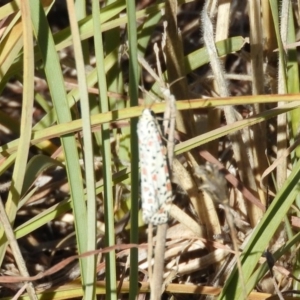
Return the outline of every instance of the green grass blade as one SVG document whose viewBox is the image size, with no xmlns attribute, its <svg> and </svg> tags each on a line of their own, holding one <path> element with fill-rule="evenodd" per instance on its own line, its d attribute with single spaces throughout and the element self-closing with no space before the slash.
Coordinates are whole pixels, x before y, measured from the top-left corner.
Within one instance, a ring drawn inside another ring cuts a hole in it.
<svg viewBox="0 0 300 300">
<path fill-rule="evenodd" d="M 105 215 L 105 242 L 107 247 L 115 245 L 114 222 L 114 199 L 112 191 L 112 168 L 111 163 L 112 159 L 111 155 L 110 134 L 110 128 L 108 123 L 102 125 L 101 131 L 102 139 L 102 150 L 103 170 L 104 192 L 103 190 Z M 94 36 L 96 59 L 96 65 L 98 81 L 98 85 L 100 93 L 100 99 L 99 104 L 101 112 L 105 112 L 109 111 L 107 92 L 107 86 L 105 69 L 104 64 L 104 54 L 100 20 L 99 20 L 98 16 L 100 12 L 100 19 L 102 14 L 100 11 L 99 2 L 97 0 L 93 0 L 92 5 L 93 10 L 92 12 L 94 28 L 95 29 Z M 116 264 L 115 251 L 112 251 L 106 254 L 106 299 L 117 299 Z"/>
<path fill-rule="evenodd" d="M 287 48 L 287 89 L 288 93 L 299 93 L 300 89 L 299 76 L 299 68 L 297 60 L 297 51 L 296 47 Z M 299 131 L 300 113 L 300 108 L 293 110 L 290 114 L 290 119 L 291 141 L 291 145 L 297 139 Z M 290 12 L 289 13 L 288 35 L 287 40 L 288 44 L 292 44 L 296 42 L 296 36 L 294 18 L 291 3 L 289 8 Z M 300 147 L 298 146 L 295 152 L 296 157 L 299 158 L 300 156 Z"/>
<path fill-rule="evenodd" d="M 71 199 L 67 199 L 43 211 L 43 212 L 32 218 L 15 229 L 15 234 L 17 239 L 18 239 L 28 234 L 47 223 L 70 210 L 71 210 Z M 130 175 L 130 169 L 125 169 L 120 171 L 113 175 L 112 181 L 114 185 L 128 179 Z M 96 184 L 96 193 L 99 194 L 103 191 L 103 182 L 102 180 Z M 86 194 L 83 200 L 86 201 Z"/>
<path fill-rule="evenodd" d="M 7 171 L 8 168 L 11 167 L 11 166 L 15 161 L 17 154 L 17 152 L 14 152 L 14 153 L 10 155 L 3 161 L 3 160 L 1 161 L 0 170 L 0 175 L 1 175 L 6 171 Z"/>
<path fill-rule="evenodd" d="M 10 223 L 13 224 L 15 219 L 23 185 L 29 151 L 31 137 L 33 108 L 34 90 L 34 67 L 33 44 L 33 40 L 30 16 L 24 14 L 22 17 L 22 22 L 23 40 L 21 41 L 24 46 L 24 78 L 23 87 L 22 110 L 19 146 L 15 162 L 12 178 L 12 182 L 5 207 L 7 216 Z M 1 242 L 0 253 L 0 263 L 2 262 L 6 249 L 5 237 L 3 227 L 0 227 L 0 238 Z"/>
<path fill-rule="evenodd" d="M 85 224 L 85 228 L 86 241 L 84 239 L 78 238 L 78 242 L 86 242 L 84 245 L 79 245 L 79 248 L 84 249 L 88 251 L 96 249 L 96 203 L 95 186 L 94 163 L 92 136 L 91 130 L 90 111 L 88 92 L 88 88 L 86 80 L 84 59 L 76 16 L 75 7 L 73 0 L 68 0 L 67 2 L 70 24 L 72 35 L 78 82 L 79 88 L 81 109 L 83 124 L 82 131 L 83 129 L 84 161 L 84 167 L 86 183 L 87 205 L 87 223 Z M 95 295 L 95 282 L 96 278 L 95 276 L 96 260 L 95 256 L 90 256 L 85 259 L 85 264 L 82 264 L 84 293 L 86 299 L 94 299 Z"/>
<path fill-rule="evenodd" d="M 44 68 L 49 88 L 56 114 L 58 123 L 65 123 L 71 121 L 71 116 L 68 104 L 62 73 L 51 32 L 47 22 L 45 14 L 39 0 L 33 0 L 31 3 L 31 11 L 34 30 L 36 37 L 44 63 Z M 72 201 L 72 207 L 74 212 L 76 235 L 79 247 L 78 251 L 82 254 L 86 249 L 87 238 L 85 228 L 87 219 L 84 198 L 84 191 L 80 167 L 78 163 L 73 163 L 79 161 L 76 143 L 74 136 L 72 134 L 61 137 L 61 142 L 64 150 L 66 166 Z M 81 266 L 85 264 L 85 260 L 80 260 Z"/>
<path fill-rule="evenodd" d="M 282 113 L 285 113 L 299 107 L 299 105 L 288 104 L 284 106 L 279 107 L 269 110 L 246 119 L 240 120 L 232 124 L 226 125 L 222 127 L 208 132 L 200 135 L 196 137 L 183 142 L 175 146 L 175 154 L 179 154 L 183 153 L 214 140 L 215 140 L 228 134 L 252 125 L 257 124 L 273 117 L 277 116 Z"/>
<path fill-rule="evenodd" d="M 184 70 L 186 75 L 199 67 L 209 63 L 209 58 L 208 53 L 206 47 L 203 47 L 187 55 L 184 59 L 184 63 L 185 67 Z M 216 42 L 216 46 L 218 53 L 219 57 L 225 56 L 227 54 L 238 51 L 242 48 L 245 43 L 245 39 L 239 36 L 237 37 L 230 38 L 222 41 Z M 159 84 L 156 82 L 153 86 L 151 90 L 158 98 L 163 98 L 160 88 Z M 152 102 L 149 94 L 144 100 Z M 166 77 L 166 74 L 162 75 Z"/>
<path fill-rule="evenodd" d="M 26 170 L 26 172 L 30 175 L 25 177 L 22 189 L 21 196 L 23 196 L 32 185 L 37 177 L 43 172 L 47 169 L 54 166 L 59 166 L 63 167 L 63 165 L 58 162 L 59 161 L 53 159 L 50 157 L 43 155 L 36 155 L 28 162 Z"/>
<path fill-rule="evenodd" d="M 259 103 L 265 102 L 266 103 L 272 103 L 280 101 L 294 102 L 285 106 L 284 106 L 282 111 L 286 112 L 299 107 L 299 94 L 293 95 L 261 95 L 254 98 L 250 96 L 232 97 L 215 99 L 185 100 L 176 102 L 177 110 L 195 109 L 209 107 L 215 107 L 225 105 L 235 105 Z M 31 142 L 32 145 L 36 145 L 46 140 L 64 135 L 81 130 L 82 126 L 82 119 L 63 124 L 60 124 L 41 130 L 33 132 Z M 94 115 L 91 118 L 92 127 L 96 127 L 100 125 L 108 122 L 127 119 L 140 116 L 143 109 L 143 107 L 131 107 L 112 112 L 103 113 Z M 0 157 L 5 157 L 17 149 L 19 140 L 17 139 L 0 147 Z M 162 113 L 165 109 L 165 103 L 157 103 L 152 106 L 153 111 L 156 113 Z M 279 111 L 282 108 L 278 108 Z M 255 123 L 251 123 L 250 125 Z"/>
<path fill-rule="evenodd" d="M 263 252 L 267 247 L 276 230 L 281 223 L 290 207 L 294 201 L 299 192 L 300 168 L 300 162 L 299 160 L 292 170 L 292 172 L 279 192 L 274 199 L 261 221 L 254 230 L 251 238 L 241 255 L 241 263 L 245 282 L 247 282 L 252 274 Z M 218 299 L 242 299 L 243 291 L 242 283 L 239 277 L 239 273 L 237 269 L 235 269 L 228 279 Z"/>
<path fill-rule="evenodd" d="M 139 70 L 137 58 L 138 54 L 137 49 L 137 34 L 135 12 L 135 2 L 130 0 L 126 0 L 127 7 L 128 25 L 127 29 L 129 46 L 129 84 L 130 106 L 136 106 L 138 103 L 138 92 Z M 131 139 L 130 143 L 131 147 L 131 187 L 139 187 L 139 176 L 138 172 L 139 168 L 138 151 L 138 143 L 136 131 L 137 127 L 137 119 L 133 118 L 130 123 L 131 133 Z M 130 243 L 138 243 L 138 210 L 139 188 L 135 188 L 131 190 L 131 220 Z M 129 299 L 136 299 L 138 288 L 138 249 L 130 249 L 130 286 Z"/>
<path fill-rule="evenodd" d="M 252 291 L 259 280 L 268 272 L 269 272 L 269 267 L 267 263 L 268 262 L 266 262 L 261 265 L 258 268 L 253 274 L 248 281 L 246 286 L 246 290 L 248 294 Z M 275 260 L 276 261 L 284 255 L 285 255 L 290 251 L 291 251 L 294 246 L 298 243 L 299 245 L 300 239 L 300 233 L 297 233 L 294 237 L 287 242 L 285 243 L 286 244 L 274 253 L 273 252 L 273 256 Z"/>
</svg>

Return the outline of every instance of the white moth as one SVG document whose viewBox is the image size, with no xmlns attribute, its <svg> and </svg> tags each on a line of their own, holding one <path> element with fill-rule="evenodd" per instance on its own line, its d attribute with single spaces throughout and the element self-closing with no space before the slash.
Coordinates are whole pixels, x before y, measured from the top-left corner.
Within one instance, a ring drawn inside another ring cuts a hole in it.
<svg viewBox="0 0 300 300">
<path fill-rule="evenodd" d="M 139 120 L 137 128 L 139 147 L 139 154 L 141 173 L 141 195 L 142 201 L 143 219 L 145 223 L 150 223 L 154 225 L 162 224 L 168 222 L 168 207 L 167 203 L 171 202 L 172 198 L 172 191 L 166 154 L 166 148 L 164 147 L 161 134 L 153 112 L 147 108 L 143 112 Z"/>
</svg>

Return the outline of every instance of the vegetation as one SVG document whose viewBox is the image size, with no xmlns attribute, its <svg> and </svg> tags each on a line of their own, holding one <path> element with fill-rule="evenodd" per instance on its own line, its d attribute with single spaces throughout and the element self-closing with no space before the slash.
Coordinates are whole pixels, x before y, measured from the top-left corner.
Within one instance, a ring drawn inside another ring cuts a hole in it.
<svg viewBox="0 0 300 300">
<path fill-rule="evenodd" d="M 299 259 L 298 246 L 300 152 L 298 135 L 299 127 L 299 72 L 297 52 L 300 17 L 299 3 L 282 0 L 256 1 L 216 1 L 168 0 L 159 2 L 111 0 L 103 4 L 98 1 L 66 0 L 64 11 L 52 0 L 12 1 L 0 7 L 0 192 L 0 260 L 1 264 L 0 299 L 11 299 L 14 294 L 21 299 L 70 299 L 82 297 L 86 299 L 134 299 L 139 293 L 148 298 L 150 290 L 147 252 L 153 245 L 162 244 L 165 254 L 161 254 L 164 298 L 196 299 L 215 296 L 219 299 L 244 299 L 250 294 L 264 299 L 273 294 L 284 297 L 279 290 L 298 290 Z M 173 197 L 165 242 L 158 238 L 161 224 L 153 232 L 153 241 L 147 239 L 148 226 L 143 223 L 140 206 L 138 138 L 136 132 L 138 118 L 146 106 L 156 112 L 158 123 L 167 110 L 172 96 L 176 97 L 176 128 L 174 133 L 174 159 L 168 158 L 172 176 Z M 158 265 L 158 255 L 152 259 Z M 224 175 L 229 185 L 224 186 Z"/>
</svg>

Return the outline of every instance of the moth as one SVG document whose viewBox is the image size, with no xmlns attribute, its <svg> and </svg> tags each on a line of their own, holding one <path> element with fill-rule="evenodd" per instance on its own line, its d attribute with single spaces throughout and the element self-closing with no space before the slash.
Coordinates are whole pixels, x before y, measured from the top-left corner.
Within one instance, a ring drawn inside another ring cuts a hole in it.
<svg viewBox="0 0 300 300">
<path fill-rule="evenodd" d="M 168 222 L 168 203 L 172 201 L 172 190 L 167 159 L 166 149 L 163 142 L 162 135 L 154 114 L 150 108 L 145 108 L 139 120 L 137 129 L 139 148 L 139 154 L 141 174 L 141 192 L 143 219 L 146 224 L 150 223 L 154 225 L 162 224 Z"/>
</svg>

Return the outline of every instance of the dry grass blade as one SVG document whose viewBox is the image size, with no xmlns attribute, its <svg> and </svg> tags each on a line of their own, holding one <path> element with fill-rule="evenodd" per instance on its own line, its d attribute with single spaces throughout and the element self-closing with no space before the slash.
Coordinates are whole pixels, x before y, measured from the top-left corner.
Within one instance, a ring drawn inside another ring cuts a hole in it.
<svg viewBox="0 0 300 300">
<path fill-rule="evenodd" d="M 15 238 L 8 218 L 6 214 L 2 199 L 0 199 L 0 216 L 1 224 L 2 224 L 9 243 L 12 249 L 12 251 L 21 275 L 24 277 L 29 277 L 29 275 L 28 271 L 26 267 L 25 261 L 23 257 L 17 242 Z M 30 283 L 24 283 L 25 286 L 30 298 L 30 300 L 34 300 L 38 299 L 36 295 L 36 293 L 33 285 L 30 281 Z"/>
</svg>

